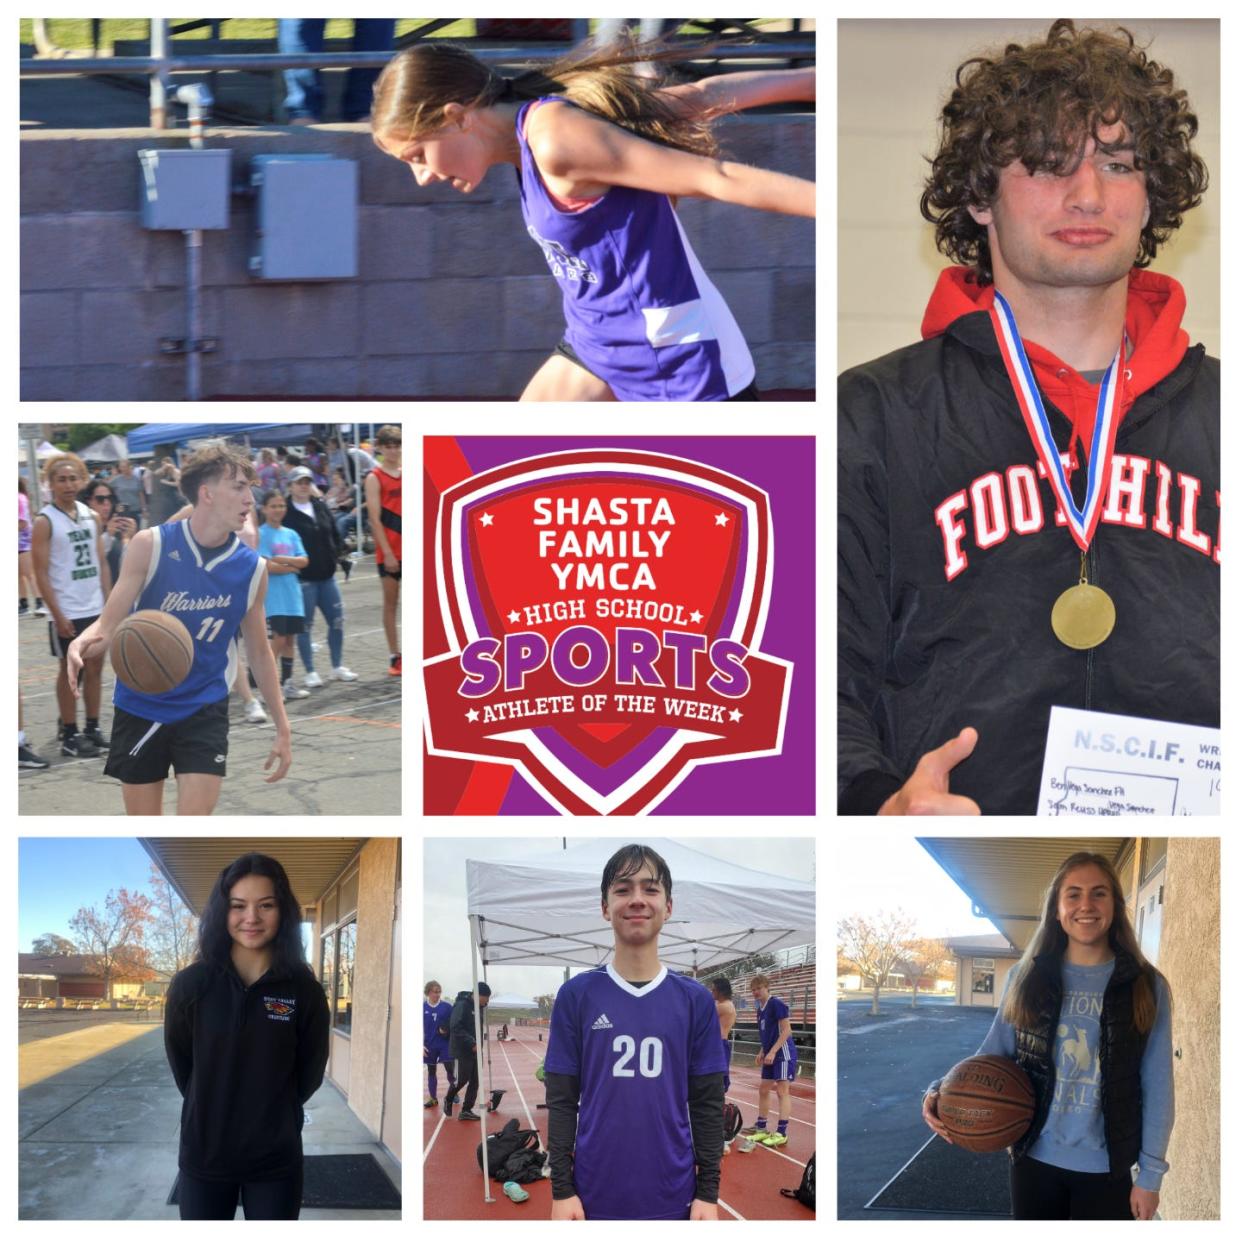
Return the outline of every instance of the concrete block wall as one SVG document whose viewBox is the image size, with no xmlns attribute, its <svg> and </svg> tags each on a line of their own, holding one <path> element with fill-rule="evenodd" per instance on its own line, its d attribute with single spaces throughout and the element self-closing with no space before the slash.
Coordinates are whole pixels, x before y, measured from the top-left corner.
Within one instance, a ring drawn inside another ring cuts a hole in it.
<svg viewBox="0 0 1242 1242">
<path fill-rule="evenodd" d="M 316 152 L 357 160 L 360 174 L 359 276 L 351 281 L 256 282 L 248 272 L 254 216 L 251 199 L 234 196 L 228 231 L 203 233 L 202 334 L 219 339 L 218 351 L 203 357 L 203 397 L 515 397 L 559 341 L 563 327 L 558 288 L 522 223 L 515 174 L 498 166 L 469 197 L 442 185 L 420 189 L 404 167 L 375 149 L 365 125 L 328 125 L 313 128 L 209 130 L 207 145 L 232 149 L 234 181 L 244 181 L 253 155 Z M 185 337 L 185 243 L 181 233 L 143 231 L 139 222 L 137 150 L 183 145 L 169 134 L 129 129 L 21 132 L 21 397 L 25 400 L 178 400 L 185 396 L 185 360 L 159 353 L 159 337 Z M 710 202 L 683 201 L 678 212 L 705 268 L 732 307 L 755 355 L 760 389 L 815 387 L 814 222 Z M 730 158 L 808 178 L 815 177 L 813 116 L 759 115 L 724 120 L 720 132 Z"/>
</svg>

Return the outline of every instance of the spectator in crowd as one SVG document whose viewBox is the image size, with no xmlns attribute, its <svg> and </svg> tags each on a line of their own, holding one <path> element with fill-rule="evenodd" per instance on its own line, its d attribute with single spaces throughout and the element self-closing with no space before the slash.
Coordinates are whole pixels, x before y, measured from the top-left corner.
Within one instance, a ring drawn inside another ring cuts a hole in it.
<svg viewBox="0 0 1242 1242">
<path fill-rule="evenodd" d="M 397 630 L 397 616 L 401 578 L 401 453 L 402 433 L 399 425 L 385 425 L 379 429 L 376 438 L 384 463 L 368 474 L 364 483 L 367 506 L 376 547 L 376 560 L 382 588 L 382 622 L 390 653 L 389 676 L 400 676 L 402 672 L 400 642 Z"/>
<path fill-rule="evenodd" d="M 283 71 L 286 92 L 285 109 L 289 123 L 296 125 L 314 124 L 324 119 L 324 96 L 320 69 L 294 68 Z M 324 48 L 326 19 L 295 19 L 278 19 L 278 48 L 281 53 L 321 53 Z M 341 106 L 341 118 L 348 123 L 365 120 L 370 112 L 373 85 L 379 73 L 378 69 L 352 68 L 347 71 Z M 353 51 L 391 51 L 395 33 L 395 20 L 354 18 Z"/>
<path fill-rule="evenodd" d="M 115 582 L 119 575 L 121 561 L 127 544 L 139 528 L 133 517 L 117 516 L 117 496 L 111 484 L 100 475 L 90 482 L 78 498 L 85 502 L 97 518 L 101 532 L 103 553 L 108 566 L 111 581 Z"/>
<path fill-rule="evenodd" d="M 19 474 L 18 490 L 19 497 L 19 616 L 29 615 L 29 596 L 34 595 L 35 616 L 47 616 L 47 610 L 38 594 L 30 552 L 33 523 L 31 515 L 27 484 Z"/>
<path fill-rule="evenodd" d="M 158 460 L 151 473 L 151 487 L 148 501 L 151 526 L 158 526 L 170 520 L 173 514 L 183 507 L 184 499 L 180 492 L 180 471 L 171 457 L 166 457 Z"/>
<path fill-rule="evenodd" d="M 116 499 L 115 508 L 117 515 L 134 518 L 139 524 L 147 515 L 146 498 L 141 479 L 134 471 L 132 464 L 127 460 L 121 460 L 114 475 L 109 478 Z"/>
<path fill-rule="evenodd" d="M 281 689 L 285 700 L 307 697 L 308 692 L 298 687 L 292 680 L 294 639 L 304 628 L 302 595 L 295 575 L 308 564 L 308 558 L 298 533 L 282 525 L 288 506 L 279 491 L 267 492 L 263 500 L 264 523 L 259 532 L 259 554 L 266 559 L 269 579 L 265 608 L 272 652 L 279 665 Z"/>
<path fill-rule="evenodd" d="M 344 626 L 344 606 L 335 577 L 341 546 L 332 515 L 324 501 L 312 495 L 313 475 L 307 466 L 294 468 L 290 476 L 288 505 L 284 521 L 300 538 L 308 559 L 298 575 L 302 593 L 304 625 L 297 637 L 297 646 L 306 671 L 304 686 L 309 689 L 323 686 L 323 680 L 315 670 L 311 634 L 315 610 L 321 611 L 327 626 L 332 679 L 345 682 L 357 681 L 357 675 L 343 664 Z"/>
<path fill-rule="evenodd" d="M 83 732 L 79 734 L 76 722 L 76 701 L 66 664 L 70 643 L 98 619 L 112 585 L 104 555 L 99 524 L 94 513 L 77 496 L 89 478 L 84 463 L 74 454 L 61 454 L 47 460 L 43 473 L 52 493 L 52 502 L 38 513 L 32 535 L 32 557 L 37 584 L 50 613 L 49 634 L 52 655 L 60 661 L 56 689 L 60 720 L 61 754 L 71 757 L 94 758 L 110 744 L 99 727 L 103 650 L 85 661 L 83 668 L 86 718 Z"/>
<path fill-rule="evenodd" d="M 328 485 L 328 457 L 320 442 L 314 438 L 308 438 L 305 443 L 303 460 L 302 464 L 311 470 L 315 486 L 320 489 L 326 489 Z"/>
</svg>

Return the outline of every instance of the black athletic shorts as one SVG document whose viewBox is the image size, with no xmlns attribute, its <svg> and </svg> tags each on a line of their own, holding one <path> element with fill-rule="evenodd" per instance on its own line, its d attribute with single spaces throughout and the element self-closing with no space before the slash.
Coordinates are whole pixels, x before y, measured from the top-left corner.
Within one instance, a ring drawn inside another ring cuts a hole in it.
<svg viewBox="0 0 1242 1242">
<path fill-rule="evenodd" d="M 595 375 L 581 359 L 566 339 L 562 338 L 554 350 L 554 354 L 564 357 L 590 374 Z M 759 401 L 759 395 L 754 380 L 743 389 L 725 400 L 732 401 Z"/>
<path fill-rule="evenodd" d="M 57 632 L 55 621 L 49 621 L 49 633 L 51 654 L 59 659 L 65 659 L 72 639 L 62 638 Z M 98 615 L 95 616 L 71 620 L 70 624 L 73 626 L 75 638 L 79 636 L 92 624 L 98 619 Z"/>
<path fill-rule="evenodd" d="M 104 773 L 126 784 L 147 784 L 165 780 L 171 768 L 177 775 L 193 773 L 225 777 L 228 746 L 228 701 L 225 697 L 200 709 L 185 719 L 172 724 L 162 724 L 137 716 L 114 705 L 110 750 Z"/>
<path fill-rule="evenodd" d="M 300 616 L 283 615 L 267 616 L 267 631 L 269 639 L 275 636 L 285 636 L 301 634 L 305 630 L 304 618 Z"/>
<path fill-rule="evenodd" d="M 397 581 L 401 581 L 402 572 L 400 566 L 396 572 L 387 571 L 381 559 L 377 562 L 378 574 L 381 578 L 388 577 L 392 578 Z M 398 562 L 399 566 L 402 562 Z"/>
</svg>

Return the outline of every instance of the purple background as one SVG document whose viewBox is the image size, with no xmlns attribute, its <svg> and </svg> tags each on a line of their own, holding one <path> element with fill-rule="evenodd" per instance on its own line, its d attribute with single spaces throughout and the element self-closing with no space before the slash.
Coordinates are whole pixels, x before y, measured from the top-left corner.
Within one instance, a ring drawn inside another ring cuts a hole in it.
<svg viewBox="0 0 1242 1242">
<path fill-rule="evenodd" d="M 758 651 L 794 662 L 782 755 L 709 764 L 696 768 L 652 811 L 652 815 L 721 814 L 813 814 L 815 809 L 815 522 L 813 437 L 776 437 L 525 437 L 521 438 L 457 437 L 457 442 L 472 470 L 477 473 L 512 461 L 551 452 L 595 448 L 638 449 L 686 458 L 733 473 L 769 493 L 774 551 L 772 590 L 766 627 Z M 516 771 L 500 814 L 555 815 L 556 811 Z"/>
</svg>

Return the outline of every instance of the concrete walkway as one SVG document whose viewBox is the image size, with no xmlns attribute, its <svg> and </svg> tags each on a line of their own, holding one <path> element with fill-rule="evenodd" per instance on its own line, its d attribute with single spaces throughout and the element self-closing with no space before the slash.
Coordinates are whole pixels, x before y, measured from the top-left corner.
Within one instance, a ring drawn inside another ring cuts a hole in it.
<svg viewBox="0 0 1242 1242">
<path fill-rule="evenodd" d="M 181 1099 L 169 1071 L 163 1049 L 162 1026 L 120 1019 L 21 1043 L 19 1050 L 19 1219 L 178 1219 L 177 1207 L 165 1203 L 176 1176 Z M 401 1170 L 349 1109 L 341 1093 L 327 1081 L 309 1102 L 303 1140 L 305 1155 L 370 1152 L 400 1188 Z M 392 1211 L 303 1210 L 301 1219 L 399 1220 L 402 1214 Z"/>
</svg>

